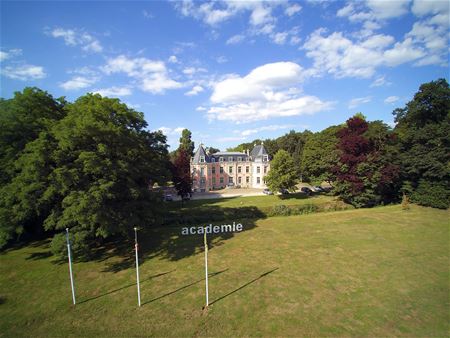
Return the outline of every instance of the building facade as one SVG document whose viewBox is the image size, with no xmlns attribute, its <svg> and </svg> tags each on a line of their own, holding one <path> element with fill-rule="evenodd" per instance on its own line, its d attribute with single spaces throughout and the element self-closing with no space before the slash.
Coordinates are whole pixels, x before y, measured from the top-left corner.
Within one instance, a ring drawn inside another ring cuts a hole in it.
<svg viewBox="0 0 450 338">
<path fill-rule="evenodd" d="M 213 154 L 207 154 L 202 144 L 200 145 L 191 159 L 191 170 L 193 182 L 193 190 L 196 192 L 201 192 L 219 189 L 227 187 L 260 188 L 266 188 L 265 182 L 265 178 L 270 169 L 270 160 L 267 152 L 262 143 L 261 145 L 255 145 L 251 152 L 247 151 L 243 153 L 237 152 L 220 152 Z"/>
</svg>

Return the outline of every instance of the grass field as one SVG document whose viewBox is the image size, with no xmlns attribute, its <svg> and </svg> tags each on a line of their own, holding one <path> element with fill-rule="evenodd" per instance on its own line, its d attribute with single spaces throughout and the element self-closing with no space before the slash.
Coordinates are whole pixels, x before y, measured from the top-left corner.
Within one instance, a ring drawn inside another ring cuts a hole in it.
<svg viewBox="0 0 450 338">
<path fill-rule="evenodd" d="M 175 336 L 180 337 L 203 336 L 391 336 L 448 337 L 450 305 L 449 300 L 449 211 L 413 206 L 406 212 L 399 205 L 371 209 L 342 211 L 285 217 L 274 217 L 244 222 L 244 232 L 210 238 L 209 262 L 210 308 L 204 312 L 204 266 L 201 236 L 180 237 L 177 227 L 158 228 L 141 235 L 141 287 L 142 307 L 138 309 L 133 262 L 133 243 L 119 243 L 120 251 L 109 245 L 94 261 L 74 264 L 78 305 L 72 306 L 67 264 L 61 264 L 50 254 L 47 240 L 11 250 L 0 255 L 0 337 L 101 336 Z"/>
</svg>

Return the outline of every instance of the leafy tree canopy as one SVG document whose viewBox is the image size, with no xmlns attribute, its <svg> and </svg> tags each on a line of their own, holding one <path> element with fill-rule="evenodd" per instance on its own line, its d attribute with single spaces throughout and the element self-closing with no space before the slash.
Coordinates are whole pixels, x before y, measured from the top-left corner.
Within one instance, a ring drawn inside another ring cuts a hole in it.
<svg viewBox="0 0 450 338">
<path fill-rule="evenodd" d="M 167 180 L 167 149 L 165 137 L 159 132 L 152 133 L 146 130 L 147 125 L 142 114 L 128 108 L 117 99 L 103 98 L 99 95 L 88 94 L 65 106 L 66 115 L 60 120 L 53 123 L 48 130 L 42 131 L 37 139 L 29 142 L 16 162 L 17 175 L 4 189 L 4 194 L 0 204 L 0 230 L 3 241 L 0 245 L 17 234 L 42 227 L 46 230 L 62 230 L 69 227 L 72 233 L 80 233 L 79 238 L 88 239 L 104 238 L 116 234 L 126 234 L 135 226 L 146 226 L 156 221 L 161 197 L 148 188 L 155 182 L 162 184 Z"/>
<path fill-rule="evenodd" d="M 180 145 L 178 149 L 180 150 L 184 150 L 189 156 L 193 156 L 195 147 L 194 143 L 192 140 L 192 135 L 191 131 L 187 129 L 183 129 L 182 134 L 179 141 L 180 141 Z"/>
<path fill-rule="evenodd" d="M 283 150 L 279 150 L 275 155 L 272 161 L 271 160 L 270 170 L 266 178 L 266 183 L 270 190 L 276 192 L 282 189 L 286 189 L 292 192 L 296 190 L 297 176 L 295 165 L 292 157 L 287 151 Z"/>
</svg>

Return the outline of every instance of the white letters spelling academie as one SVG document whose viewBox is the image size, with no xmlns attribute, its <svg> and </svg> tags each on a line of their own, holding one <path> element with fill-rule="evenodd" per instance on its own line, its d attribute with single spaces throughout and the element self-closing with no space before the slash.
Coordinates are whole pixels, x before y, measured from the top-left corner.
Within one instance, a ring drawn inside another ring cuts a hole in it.
<svg viewBox="0 0 450 338">
<path fill-rule="evenodd" d="M 226 232 L 239 232 L 243 230 L 243 226 L 241 223 L 237 223 L 237 225 L 234 221 L 233 224 L 222 225 L 218 225 L 212 226 L 214 225 L 210 224 L 208 226 L 202 227 L 204 226 L 192 227 L 183 227 L 182 230 L 182 235 L 192 235 L 199 234 L 203 235 L 206 231 L 206 234 L 210 234 L 214 233 L 216 234 Z"/>
</svg>

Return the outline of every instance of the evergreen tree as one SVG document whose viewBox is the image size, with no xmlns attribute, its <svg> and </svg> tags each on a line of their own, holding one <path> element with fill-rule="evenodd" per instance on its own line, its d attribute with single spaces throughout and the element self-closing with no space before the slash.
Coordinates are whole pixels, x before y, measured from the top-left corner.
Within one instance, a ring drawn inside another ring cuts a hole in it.
<svg viewBox="0 0 450 338">
<path fill-rule="evenodd" d="M 194 142 L 191 140 L 192 134 L 188 129 L 183 129 L 182 134 L 179 141 L 180 141 L 180 145 L 178 149 L 183 150 L 191 157 L 194 155 L 194 151 L 195 147 Z"/>
</svg>

